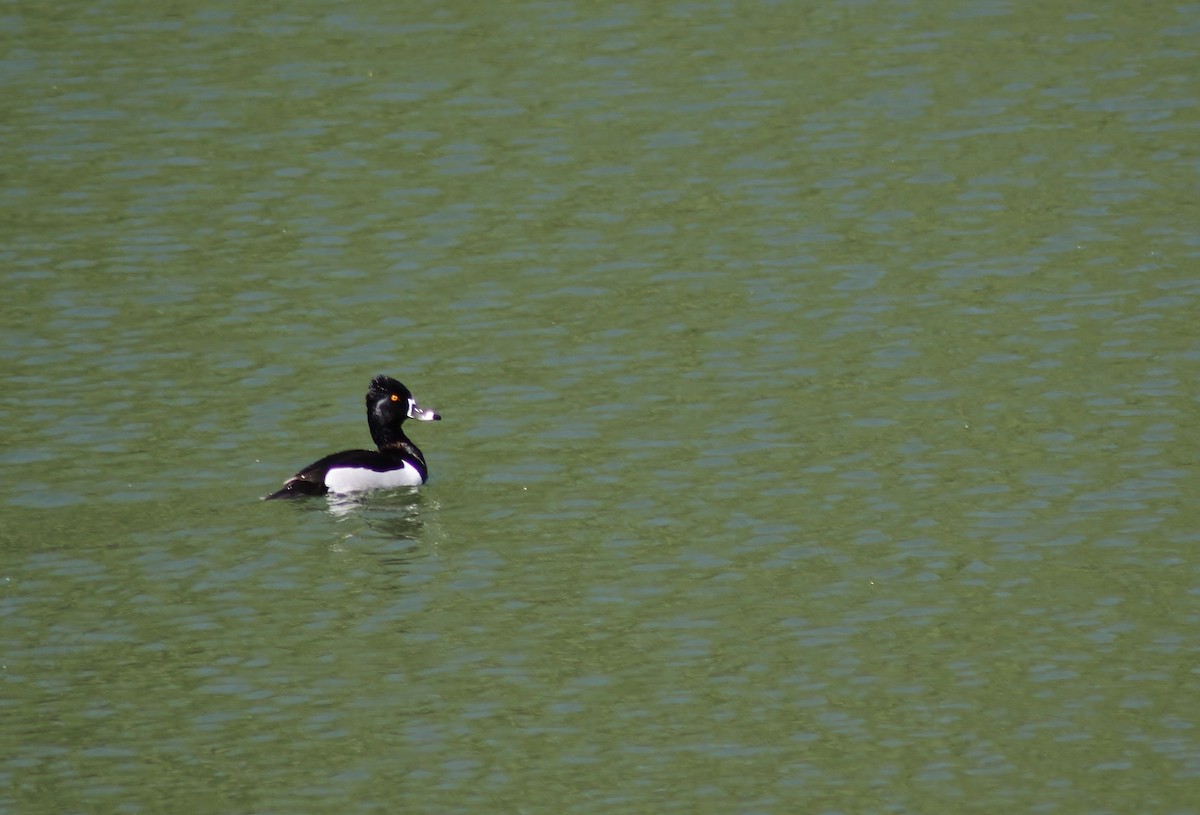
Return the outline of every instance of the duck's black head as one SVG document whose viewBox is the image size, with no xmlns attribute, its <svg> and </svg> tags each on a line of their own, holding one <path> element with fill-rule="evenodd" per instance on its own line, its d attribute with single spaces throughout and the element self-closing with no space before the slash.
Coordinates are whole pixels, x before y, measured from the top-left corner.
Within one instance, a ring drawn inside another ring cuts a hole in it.
<svg viewBox="0 0 1200 815">
<path fill-rule="evenodd" d="M 366 404 L 369 428 L 375 444 L 381 449 L 407 440 L 401 428 L 404 421 L 409 418 L 421 421 L 440 420 L 440 415 L 434 411 L 421 408 L 407 387 L 393 378 L 381 375 L 372 380 L 366 395 Z"/>
</svg>

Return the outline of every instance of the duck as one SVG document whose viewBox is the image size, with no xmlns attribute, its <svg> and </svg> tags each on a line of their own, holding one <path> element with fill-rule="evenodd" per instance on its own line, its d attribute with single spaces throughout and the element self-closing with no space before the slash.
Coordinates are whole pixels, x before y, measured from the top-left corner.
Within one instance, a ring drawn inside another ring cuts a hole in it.
<svg viewBox="0 0 1200 815">
<path fill-rule="evenodd" d="M 437 412 L 420 406 L 409 389 L 396 379 L 380 374 L 371 380 L 365 397 L 368 426 L 377 450 L 346 450 L 326 456 L 305 467 L 288 479 L 278 491 L 266 496 L 264 500 L 351 493 L 370 490 L 420 486 L 429 479 L 428 469 L 423 453 L 405 434 L 402 425 L 408 418 L 420 421 L 436 421 L 442 418 Z"/>
</svg>

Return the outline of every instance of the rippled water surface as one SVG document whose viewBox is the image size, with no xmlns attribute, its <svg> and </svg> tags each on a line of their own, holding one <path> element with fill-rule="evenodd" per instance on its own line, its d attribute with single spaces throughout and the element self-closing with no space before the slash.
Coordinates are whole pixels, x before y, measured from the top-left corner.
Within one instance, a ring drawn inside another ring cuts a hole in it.
<svg viewBox="0 0 1200 815">
<path fill-rule="evenodd" d="M 1015 2 L 322 4 L 12 4 L 1 13 L 0 222 L 0 465 L 0 810 L 8 812 L 1190 813 L 1200 784 L 1200 516 L 1197 512 L 1200 190 L 1200 6 Z M 346 502 L 258 502 L 297 468 L 330 451 L 368 444 L 361 394 L 377 372 L 398 376 L 446 420 L 412 428 L 434 476 L 425 488 Z"/>
</svg>

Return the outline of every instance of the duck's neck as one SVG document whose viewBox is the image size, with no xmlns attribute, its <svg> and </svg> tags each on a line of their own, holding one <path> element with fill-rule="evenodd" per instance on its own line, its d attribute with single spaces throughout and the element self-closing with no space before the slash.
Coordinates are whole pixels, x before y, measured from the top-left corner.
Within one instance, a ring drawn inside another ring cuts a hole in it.
<svg viewBox="0 0 1200 815">
<path fill-rule="evenodd" d="M 380 428 L 372 430 L 372 436 L 375 443 L 380 452 L 394 451 L 410 455 L 423 462 L 423 455 L 417 447 L 405 434 L 401 428 Z"/>
</svg>

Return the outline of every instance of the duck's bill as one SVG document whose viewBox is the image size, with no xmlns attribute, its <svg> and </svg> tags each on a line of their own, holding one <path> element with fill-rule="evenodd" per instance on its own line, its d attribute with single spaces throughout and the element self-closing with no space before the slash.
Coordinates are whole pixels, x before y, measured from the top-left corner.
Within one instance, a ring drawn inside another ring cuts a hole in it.
<svg viewBox="0 0 1200 815">
<path fill-rule="evenodd" d="M 407 415 L 408 418 L 421 421 L 433 421 L 441 419 L 440 415 L 434 410 L 421 408 L 415 401 L 410 399 L 409 402 L 409 409 Z"/>
</svg>

